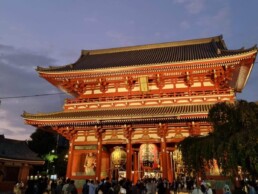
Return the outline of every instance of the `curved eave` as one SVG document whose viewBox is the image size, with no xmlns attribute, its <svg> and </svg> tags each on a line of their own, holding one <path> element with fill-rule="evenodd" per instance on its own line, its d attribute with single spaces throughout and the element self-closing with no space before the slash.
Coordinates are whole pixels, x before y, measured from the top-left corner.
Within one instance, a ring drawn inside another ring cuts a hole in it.
<svg viewBox="0 0 258 194">
<path fill-rule="evenodd" d="M 45 161 L 43 160 L 34 160 L 22 159 L 8 158 L 0 157 L 0 161 L 7 162 L 12 162 L 23 163 L 27 163 L 33 165 L 44 165 Z"/>
<path fill-rule="evenodd" d="M 207 113 L 210 108 L 215 104 L 211 103 L 208 103 L 206 104 L 187 104 L 183 105 L 165 106 L 140 107 L 140 108 L 135 107 L 127 108 L 111 108 L 113 109 L 108 108 L 87 110 L 67 111 L 62 111 L 47 113 L 38 113 L 34 114 L 25 112 L 25 110 L 21 116 L 24 118 L 31 119 L 50 119 L 50 120 L 58 118 L 59 119 L 68 119 L 81 118 L 79 119 L 92 118 L 96 119 L 105 118 L 119 118 L 124 117 L 132 118 L 151 117 L 156 116 L 160 117 L 165 116 L 176 116 L 203 113 Z"/>
<path fill-rule="evenodd" d="M 254 65 L 256 59 L 257 51 L 256 52 L 254 56 L 253 63 L 249 64 L 244 64 L 240 66 L 239 71 L 238 77 L 236 81 L 235 87 L 235 91 L 238 92 L 242 92 L 242 91 L 244 88 L 248 80 Z"/>
<path fill-rule="evenodd" d="M 86 118 L 74 117 L 64 117 L 66 118 L 60 117 L 54 118 L 48 119 L 50 118 L 28 118 L 24 117 L 25 120 L 35 121 L 50 122 L 75 122 L 94 121 L 112 120 L 129 119 L 148 119 L 155 118 L 155 119 L 167 117 L 180 119 L 181 118 L 189 118 L 193 116 L 196 117 L 202 117 L 207 116 L 207 113 L 189 113 L 187 114 L 173 114 L 155 115 L 137 116 L 110 117 L 90 117 Z"/>
<path fill-rule="evenodd" d="M 235 90 L 236 92 L 240 92 L 241 93 L 246 84 L 252 70 L 254 64 L 252 64 L 250 68 L 246 66 L 241 66 L 239 70 L 239 74 L 235 85 Z"/>
<path fill-rule="evenodd" d="M 96 125 L 101 124 L 124 123 L 128 123 L 132 122 L 137 123 L 143 122 L 152 123 L 159 121 L 169 121 L 178 122 L 187 120 L 198 119 L 207 119 L 208 110 L 204 110 L 206 111 L 202 111 L 196 112 L 197 111 L 187 112 L 176 113 L 154 114 L 156 113 L 151 114 L 141 115 L 140 112 L 135 115 L 130 114 L 126 115 L 118 114 L 99 116 L 94 115 L 92 116 L 68 116 L 64 117 L 60 116 L 56 116 L 55 114 L 39 114 L 35 115 L 27 113 L 23 113 L 23 117 L 26 123 L 32 125 L 50 126 L 55 125 Z M 75 112 L 79 115 L 81 112 Z M 211 107 L 211 105 L 208 106 Z"/>
<path fill-rule="evenodd" d="M 50 69 L 48 68 L 43 68 L 37 69 L 37 72 L 43 77 L 52 75 L 56 76 L 60 75 L 64 75 L 71 74 L 71 75 L 85 73 L 94 74 L 92 73 L 97 73 L 105 71 L 111 71 L 109 72 L 116 71 L 124 71 L 126 67 L 126 70 L 132 70 L 136 68 L 143 68 L 147 66 L 150 67 L 157 67 L 167 65 L 172 65 L 176 66 L 177 65 L 179 66 L 187 64 L 189 65 L 198 63 L 202 64 L 206 64 L 220 62 L 223 60 L 226 61 L 236 60 L 240 60 L 246 58 L 247 58 L 252 55 L 257 54 L 257 49 L 256 47 L 252 47 L 252 49 L 248 51 L 243 51 L 243 53 L 232 55 L 225 56 L 213 58 L 208 58 L 192 60 L 180 61 L 170 61 L 163 63 L 143 64 L 137 64 L 129 66 L 111 67 L 104 68 L 88 69 L 72 70 L 74 69 L 63 71 L 46 71 Z"/>
<path fill-rule="evenodd" d="M 71 120 L 67 121 L 67 120 L 63 122 L 59 120 L 54 122 L 39 120 L 34 120 L 28 119 L 25 123 L 35 126 L 65 126 L 69 125 L 78 126 L 91 126 L 102 125 L 100 126 L 107 125 L 114 125 L 135 124 L 154 124 L 159 122 L 163 122 L 168 123 L 168 122 L 177 123 L 193 121 L 207 121 L 207 115 L 203 115 L 203 116 L 188 117 L 178 118 L 172 117 L 168 118 L 166 117 L 154 118 L 134 119 L 118 119 L 108 120 L 102 119 L 104 120 L 86 121 L 82 121 L 78 122 L 77 120 Z"/>
</svg>

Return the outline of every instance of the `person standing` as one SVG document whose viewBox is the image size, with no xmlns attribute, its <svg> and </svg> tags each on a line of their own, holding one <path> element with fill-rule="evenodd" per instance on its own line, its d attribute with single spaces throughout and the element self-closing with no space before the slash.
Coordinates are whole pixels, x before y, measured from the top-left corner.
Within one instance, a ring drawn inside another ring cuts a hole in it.
<svg viewBox="0 0 258 194">
<path fill-rule="evenodd" d="M 108 194 L 109 190 L 110 189 L 112 185 L 110 181 L 109 177 L 106 177 L 104 184 L 103 191 L 104 194 Z"/>
<path fill-rule="evenodd" d="M 13 190 L 14 194 L 21 194 L 22 193 L 21 189 L 21 185 L 20 182 L 17 182 L 14 186 Z"/>
<path fill-rule="evenodd" d="M 83 186 L 82 190 L 82 194 L 89 194 L 89 183 L 88 185 L 89 181 L 87 178 Z"/>
<path fill-rule="evenodd" d="M 62 194 L 62 191 L 63 183 L 62 179 L 60 179 L 57 181 L 57 185 L 55 190 L 55 194 Z"/>
<path fill-rule="evenodd" d="M 194 188 L 192 192 L 190 193 L 193 194 L 206 194 L 202 192 L 203 188 L 201 191 L 201 187 L 200 189 L 197 185 L 197 188 L 195 185 Z"/>
<path fill-rule="evenodd" d="M 78 192 L 76 187 L 74 183 L 74 180 L 71 180 L 69 186 L 67 188 L 67 194 L 78 194 Z"/>
<path fill-rule="evenodd" d="M 164 194 L 165 192 L 165 188 L 163 182 L 161 178 L 159 178 L 158 181 L 157 185 L 158 193 L 159 194 Z"/>
<path fill-rule="evenodd" d="M 94 180 L 90 180 L 88 184 L 89 188 L 89 190 L 88 194 L 95 194 L 96 186 L 96 184 L 94 184 Z"/>
<path fill-rule="evenodd" d="M 68 194 L 68 193 L 67 189 L 70 183 L 70 179 L 68 178 L 65 182 L 65 183 L 62 188 L 62 190 L 63 194 Z"/>
<path fill-rule="evenodd" d="M 151 179 L 148 178 L 146 181 L 145 188 L 146 186 L 146 194 L 155 194 L 153 193 L 152 192 L 152 186 Z"/>
<path fill-rule="evenodd" d="M 223 188 L 223 194 L 231 194 L 231 191 L 229 185 L 225 184 Z"/>
<path fill-rule="evenodd" d="M 252 182 L 250 180 L 248 183 L 247 181 L 248 193 L 249 194 L 256 194 L 256 192 Z"/>
<path fill-rule="evenodd" d="M 178 182 L 179 181 L 175 180 L 172 182 L 171 189 L 173 190 L 174 194 L 177 194 L 178 188 Z"/>
<path fill-rule="evenodd" d="M 212 187 L 211 189 L 211 185 L 208 181 L 206 184 L 206 190 L 207 194 L 213 194 Z"/>
</svg>

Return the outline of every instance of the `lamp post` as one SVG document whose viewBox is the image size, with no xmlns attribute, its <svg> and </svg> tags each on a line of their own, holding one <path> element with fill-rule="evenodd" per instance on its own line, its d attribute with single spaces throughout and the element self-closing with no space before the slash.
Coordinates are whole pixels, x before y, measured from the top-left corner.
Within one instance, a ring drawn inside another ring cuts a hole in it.
<svg viewBox="0 0 258 194">
<path fill-rule="evenodd" d="M 55 158 L 56 158 L 58 157 L 54 155 L 55 151 L 53 148 L 47 155 L 46 157 L 47 163 L 47 174 L 51 173 L 52 165 L 50 169 L 50 163 L 52 163 Z"/>
</svg>

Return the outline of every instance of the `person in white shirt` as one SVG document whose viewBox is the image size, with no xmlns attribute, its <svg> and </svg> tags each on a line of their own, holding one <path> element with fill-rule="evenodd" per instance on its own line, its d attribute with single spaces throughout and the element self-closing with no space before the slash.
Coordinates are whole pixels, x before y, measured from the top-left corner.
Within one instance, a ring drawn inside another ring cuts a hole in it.
<svg viewBox="0 0 258 194">
<path fill-rule="evenodd" d="M 194 188 L 192 192 L 190 193 L 193 194 L 204 194 L 200 188 L 195 186 L 194 187 Z"/>
<path fill-rule="evenodd" d="M 209 194 L 213 194 L 213 192 L 211 188 L 211 185 L 208 181 L 206 184 L 206 193 Z"/>
</svg>

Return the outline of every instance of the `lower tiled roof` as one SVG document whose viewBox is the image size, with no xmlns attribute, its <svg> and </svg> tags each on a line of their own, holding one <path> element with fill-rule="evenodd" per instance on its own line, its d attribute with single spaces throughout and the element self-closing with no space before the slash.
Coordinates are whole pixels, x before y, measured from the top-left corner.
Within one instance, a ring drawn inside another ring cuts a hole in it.
<svg viewBox="0 0 258 194">
<path fill-rule="evenodd" d="M 2 135 L 0 135 L 0 159 L 11 160 L 21 160 L 29 162 L 29 163 L 32 162 L 44 163 L 44 160 L 37 156 L 37 154 L 32 151 L 28 146 L 26 141 L 23 141 L 11 139 L 7 139 Z"/>
<path fill-rule="evenodd" d="M 81 111 L 69 111 L 44 114 L 40 113 L 41 114 L 35 114 L 25 113 L 22 115 L 25 119 L 37 121 L 53 122 L 54 121 L 72 121 L 76 122 L 76 121 L 80 122 L 85 121 L 85 122 L 90 121 L 100 121 L 98 120 L 109 122 L 109 120 L 139 120 L 161 118 L 165 119 L 168 118 L 177 117 L 185 118 L 189 115 L 191 118 L 198 117 L 198 115 L 202 115 L 207 114 L 209 110 L 213 104 L 204 104 L 200 105 L 192 105 L 170 106 L 146 107 L 132 108 L 108 109 L 104 109 Z"/>
</svg>

